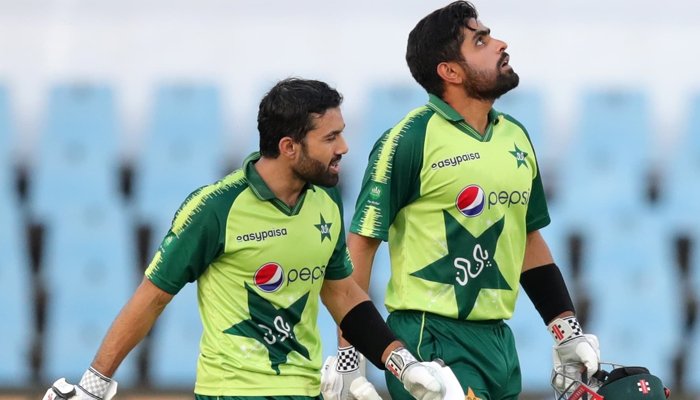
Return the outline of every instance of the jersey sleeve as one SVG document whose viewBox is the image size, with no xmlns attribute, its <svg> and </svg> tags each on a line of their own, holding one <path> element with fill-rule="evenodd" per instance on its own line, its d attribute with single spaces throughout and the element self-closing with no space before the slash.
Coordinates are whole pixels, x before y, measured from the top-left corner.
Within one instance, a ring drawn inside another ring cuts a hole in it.
<svg viewBox="0 0 700 400">
<path fill-rule="evenodd" d="M 531 195 L 526 214 L 526 228 L 528 233 L 543 228 L 551 222 L 549 214 L 539 168 L 538 166 L 536 175 L 532 183 L 532 188 Z"/>
<path fill-rule="evenodd" d="M 171 227 L 161 243 L 157 252 L 145 272 L 146 277 L 159 288 L 171 294 L 177 294 L 186 283 L 195 281 L 218 256 L 223 252 L 224 244 L 225 223 L 217 215 L 216 211 L 212 205 L 206 201 L 207 196 L 206 189 L 202 188 L 194 192 L 188 197 L 175 215 Z"/>
<path fill-rule="evenodd" d="M 551 221 L 549 214 L 545 193 L 541 177 L 541 173 L 533 143 L 526 128 L 517 120 L 509 115 L 505 115 L 508 119 L 519 126 L 525 134 L 533 150 L 534 164 L 534 175 L 531 188 L 531 194 L 526 215 L 526 229 L 528 233 L 543 228 L 548 225 Z"/>
<path fill-rule="evenodd" d="M 340 214 L 340 220 L 341 224 L 340 231 L 337 242 L 326 270 L 325 279 L 336 280 L 345 278 L 351 275 L 353 270 L 353 266 L 347 249 L 343 214 L 343 205 L 341 197 L 336 188 L 326 188 L 326 190 L 337 206 Z"/>
<path fill-rule="evenodd" d="M 384 134 L 375 144 L 370 156 L 356 204 L 355 213 L 349 230 L 360 235 L 387 241 L 389 229 L 400 209 L 418 197 L 420 184 L 420 170 L 423 160 L 423 146 L 424 130 L 422 135 L 417 134 L 413 129 L 421 129 L 414 126 L 411 131 L 406 132 L 405 127 L 397 126 Z"/>
</svg>

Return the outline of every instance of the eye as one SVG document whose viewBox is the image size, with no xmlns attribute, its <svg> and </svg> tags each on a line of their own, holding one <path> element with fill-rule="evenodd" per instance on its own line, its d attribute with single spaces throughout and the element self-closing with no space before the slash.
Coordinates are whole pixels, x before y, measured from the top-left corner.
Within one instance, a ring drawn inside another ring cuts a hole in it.
<svg viewBox="0 0 700 400">
<path fill-rule="evenodd" d="M 478 37 L 480 38 L 477 38 L 475 43 L 476 43 L 477 46 L 482 46 L 486 44 L 486 43 L 483 37 Z"/>
</svg>

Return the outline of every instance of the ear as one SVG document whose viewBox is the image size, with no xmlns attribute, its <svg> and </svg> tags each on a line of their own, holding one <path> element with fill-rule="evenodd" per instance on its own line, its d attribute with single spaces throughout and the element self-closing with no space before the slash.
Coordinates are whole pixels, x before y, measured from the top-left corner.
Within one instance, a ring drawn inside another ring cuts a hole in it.
<svg viewBox="0 0 700 400">
<path fill-rule="evenodd" d="M 454 62 L 443 62 L 437 65 L 437 73 L 446 83 L 451 84 L 463 84 L 463 69 L 458 63 Z"/>
<path fill-rule="evenodd" d="M 293 138 L 286 136 L 280 140 L 278 144 L 280 155 L 284 157 L 292 159 L 296 158 L 297 154 L 299 150 L 299 143 L 294 142 Z"/>
</svg>

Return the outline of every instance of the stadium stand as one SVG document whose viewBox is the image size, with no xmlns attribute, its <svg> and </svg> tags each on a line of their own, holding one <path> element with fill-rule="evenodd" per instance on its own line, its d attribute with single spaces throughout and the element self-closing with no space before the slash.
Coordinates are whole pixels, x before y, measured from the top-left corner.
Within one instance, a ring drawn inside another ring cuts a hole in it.
<svg viewBox="0 0 700 400">
<path fill-rule="evenodd" d="M 175 212 L 189 194 L 199 187 L 219 179 L 223 169 L 222 156 L 223 124 L 222 113 L 218 88 L 210 85 L 180 84 L 161 85 L 156 92 L 153 108 L 150 115 L 150 124 L 142 151 L 137 161 L 134 187 L 135 205 L 139 222 L 155 227 L 170 222 Z"/>
<path fill-rule="evenodd" d="M 690 106 L 681 131 L 681 135 L 669 155 L 664 160 L 660 182 L 659 212 L 681 232 L 695 231 L 700 224 L 700 188 L 697 184 L 697 180 L 700 175 L 700 93 L 696 93 L 689 103 Z"/>
<path fill-rule="evenodd" d="M 47 230 L 45 254 L 45 262 L 42 269 L 42 278 L 50 299 L 47 303 L 46 317 L 43 376 L 48 382 L 58 376 L 65 376 L 77 380 L 91 361 L 111 323 L 130 296 L 138 281 L 131 220 L 118 201 L 87 207 L 71 207 L 64 205 Z M 136 356 L 133 352 L 118 370 L 116 377 L 125 388 L 133 384 L 136 378 L 135 362 Z"/>
<path fill-rule="evenodd" d="M 118 141 L 118 122 L 114 94 L 111 88 L 103 84 L 59 84 L 52 89 L 49 95 L 44 126 L 32 165 L 33 169 L 30 197 L 30 206 L 33 216 L 40 221 L 48 221 L 54 216 L 61 213 L 64 205 L 85 206 L 107 202 L 119 196 L 117 175 L 119 154 Z"/>
<path fill-rule="evenodd" d="M 5 169 L 11 167 L 13 145 L 12 128 L 12 121 L 8 91 L 4 86 L 0 86 L 0 168 Z"/>
<path fill-rule="evenodd" d="M 679 345 L 683 326 L 682 313 L 682 299 L 677 294 L 679 280 L 677 268 L 673 261 L 672 249 L 668 236 L 656 216 L 639 215 L 623 224 L 607 223 L 598 224 L 596 234 L 588 237 L 582 270 L 582 278 L 593 299 L 591 317 L 586 329 L 597 334 L 601 343 L 601 350 L 605 361 L 628 365 L 644 365 L 665 381 L 671 381 L 673 376 L 672 364 Z"/>
<path fill-rule="evenodd" d="M 32 304 L 33 291 L 31 285 L 31 280 L 21 211 L 11 184 L 9 169 L 2 167 L 0 171 L 0 227 L 0 295 L 0 320 L 2 324 L 0 331 L 0 386 L 19 387 L 29 384 L 30 372 L 30 354 L 32 342 L 35 339 L 33 325 L 34 316 Z"/>
<path fill-rule="evenodd" d="M 647 96 L 644 92 L 635 90 L 600 89 L 587 91 L 581 97 L 580 116 L 574 128 L 574 135 L 564 156 L 560 161 L 557 187 L 561 187 L 561 206 L 565 208 L 563 215 L 574 223 L 589 230 L 603 220 L 625 218 L 648 212 L 648 204 L 646 196 L 648 174 L 651 167 L 651 155 L 652 123 Z"/>
</svg>

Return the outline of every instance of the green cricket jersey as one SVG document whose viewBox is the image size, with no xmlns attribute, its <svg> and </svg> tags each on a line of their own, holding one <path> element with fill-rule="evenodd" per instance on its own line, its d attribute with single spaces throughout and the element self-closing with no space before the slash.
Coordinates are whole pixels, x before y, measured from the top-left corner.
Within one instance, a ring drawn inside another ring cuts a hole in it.
<svg viewBox="0 0 700 400">
<path fill-rule="evenodd" d="M 257 152 L 246 159 L 244 166 L 216 183 L 200 188 L 188 197 L 175 216 L 171 227 L 145 274 L 155 285 L 174 295 L 188 282 L 197 281 L 199 307 L 203 328 L 198 361 L 195 394 L 216 396 L 318 396 L 320 391 L 321 346 L 317 322 L 320 289 L 324 279 L 341 279 L 350 275 L 353 269 L 346 250 L 340 195 L 335 190 L 307 184 L 295 207 L 291 208 L 276 198 L 254 168 L 254 163 L 261 157 Z"/>
<path fill-rule="evenodd" d="M 431 95 L 428 104 L 412 111 L 395 126 L 380 137 L 371 153 L 350 230 L 364 236 L 388 240 L 392 272 L 386 295 L 387 310 L 419 310 L 457 319 L 480 320 L 507 319 L 512 316 L 518 291 L 527 233 L 545 227 L 550 221 L 534 151 L 524 127 L 510 116 L 491 110 L 488 127 L 483 137 L 470 127 L 454 109 L 437 97 Z"/>
</svg>

